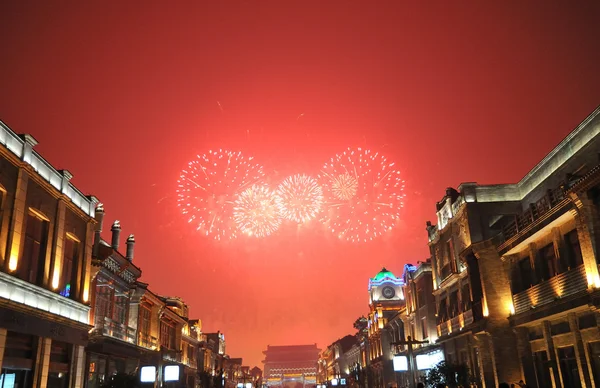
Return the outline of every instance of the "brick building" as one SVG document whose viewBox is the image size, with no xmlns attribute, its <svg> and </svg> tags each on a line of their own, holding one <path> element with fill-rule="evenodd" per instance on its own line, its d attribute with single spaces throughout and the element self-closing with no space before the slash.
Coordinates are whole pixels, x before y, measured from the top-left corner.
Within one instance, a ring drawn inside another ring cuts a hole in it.
<svg viewBox="0 0 600 388">
<path fill-rule="evenodd" d="M 96 199 L 83 194 L 69 182 L 72 176 L 67 170 L 58 171 L 33 150 L 37 142 L 32 136 L 16 134 L 0 121 L 0 371 L 0 381 L 17 386 L 47 388 L 82 387 L 85 364 L 84 348 L 88 339 L 91 263 L 94 232 Z"/>
<path fill-rule="evenodd" d="M 432 257 L 434 293 L 436 299 L 439 342 L 443 347 L 447 361 L 466 363 L 483 387 L 494 387 L 500 382 L 516 382 L 522 379 L 530 386 L 579 387 L 598 386 L 599 347 L 598 314 L 600 278 L 598 274 L 598 232 L 600 225 L 598 214 L 598 151 L 600 147 L 600 109 L 597 109 L 572 132 L 518 183 L 499 185 L 460 184 L 458 190 L 448 189 L 444 197 L 437 205 L 437 225 L 428 224 L 429 245 Z"/>
</svg>

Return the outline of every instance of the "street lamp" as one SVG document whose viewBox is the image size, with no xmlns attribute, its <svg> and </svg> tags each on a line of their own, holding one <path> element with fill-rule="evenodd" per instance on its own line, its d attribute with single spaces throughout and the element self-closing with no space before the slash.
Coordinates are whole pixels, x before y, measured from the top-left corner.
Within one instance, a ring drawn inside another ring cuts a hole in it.
<svg viewBox="0 0 600 388">
<path fill-rule="evenodd" d="M 423 341 L 413 340 L 409 335 L 406 340 L 402 340 L 397 342 L 392 342 L 390 346 L 407 345 L 408 347 L 408 351 L 407 355 L 408 363 L 408 367 L 410 386 L 412 388 L 416 387 L 415 375 L 414 372 L 416 368 L 413 355 L 413 345 L 420 344 L 428 344 L 430 341 Z"/>
</svg>

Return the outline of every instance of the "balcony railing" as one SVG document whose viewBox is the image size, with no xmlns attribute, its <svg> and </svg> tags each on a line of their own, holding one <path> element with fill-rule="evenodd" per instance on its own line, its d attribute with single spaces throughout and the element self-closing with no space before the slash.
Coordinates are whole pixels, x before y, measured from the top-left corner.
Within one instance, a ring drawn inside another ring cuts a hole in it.
<svg viewBox="0 0 600 388">
<path fill-rule="evenodd" d="M 546 194 L 536 202 L 530 205 L 528 209 L 520 214 L 516 215 L 513 220 L 504 226 L 502 232 L 505 242 L 513 237 L 517 235 L 527 227 L 532 224 L 550 210 L 561 203 L 566 197 L 565 191 L 561 186 L 553 190 L 548 190 Z"/>
<path fill-rule="evenodd" d="M 457 316 L 445 321 L 440 323 L 437 327 L 438 336 L 442 336 L 457 332 L 461 330 L 465 327 L 469 325 L 474 322 L 473 313 L 473 309 L 468 309 L 470 310 L 465 311 Z"/>
<path fill-rule="evenodd" d="M 148 334 L 140 332 L 139 335 L 138 345 L 142 347 L 143 347 L 154 350 L 158 348 L 158 342 L 157 338 Z"/>
<path fill-rule="evenodd" d="M 524 312 L 537 307 L 551 303 L 561 298 L 578 293 L 587 289 L 587 281 L 584 264 L 573 269 L 562 273 L 561 273 L 526 290 L 513 295 L 514 308 L 516 314 Z"/>
<path fill-rule="evenodd" d="M 98 332 L 105 336 L 113 337 L 114 338 L 131 343 L 135 343 L 136 337 L 136 329 L 127 326 L 121 323 L 115 321 L 107 317 L 104 317 L 97 320 L 95 325 Z"/>
</svg>

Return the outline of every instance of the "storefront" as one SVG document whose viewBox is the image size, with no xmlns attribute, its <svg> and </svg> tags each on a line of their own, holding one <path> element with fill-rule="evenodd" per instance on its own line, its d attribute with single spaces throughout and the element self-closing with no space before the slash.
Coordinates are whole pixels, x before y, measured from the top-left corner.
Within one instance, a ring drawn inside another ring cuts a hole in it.
<svg viewBox="0 0 600 388">
<path fill-rule="evenodd" d="M 79 368 L 83 368 L 83 348 L 87 340 L 87 332 L 90 327 L 84 324 L 70 321 L 61 317 L 42 317 L 47 314 L 35 312 L 27 313 L 6 308 L 0 306 L 0 330 L 6 334 L 3 356 L 1 360 L 0 388 L 31 386 L 39 375 L 47 375 L 46 388 L 67 388 L 76 384 L 72 382 Z"/>
</svg>

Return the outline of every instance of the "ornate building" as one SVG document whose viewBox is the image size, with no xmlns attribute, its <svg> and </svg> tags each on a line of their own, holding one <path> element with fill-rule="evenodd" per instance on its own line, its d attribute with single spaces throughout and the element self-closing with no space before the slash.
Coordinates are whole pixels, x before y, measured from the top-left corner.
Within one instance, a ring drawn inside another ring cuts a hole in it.
<svg viewBox="0 0 600 388">
<path fill-rule="evenodd" d="M 93 249 L 92 272 L 92 298 L 91 321 L 95 327 L 90 332 L 90 341 L 86 349 L 87 359 L 86 388 L 96 388 L 102 386 L 109 377 L 117 373 L 125 373 L 132 374 L 136 372 L 138 367 L 140 356 L 137 344 L 137 321 L 130 321 L 131 289 L 141 274 L 141 270 L 133 264 L 135 241 L 133 235 L 129 236 L 126 243 L 127 247 L 125 257 L 119 251 L 121 226 L 116 220 L 111 229 L 112 234 L 111 245 L 100 238 L 103 226 L 104 212 L 104 207 L 100 203 L 96 209 L 96 225 Z"/>
<path fill-rule="evenodd" d="M 369 280 L 369 305 L 370 311 L 368 317 L 368 342 L 367 346 L 368 356 L 367 364 L 374 375 L 368 385 L 373 388 L 385 388 L 397 385 L 393 366 L 393 359 L 391 349 L 391 345 L 394 339 L 398 337 L 400 328 L 396 325 L 391 333 L 386 326 L 388 322 L 399 315 L 405 308 L 405 303 L 403 290 L 404 282 L 384 267 L 375 277 Z"/>
<path fill-rule="evenodd" d="M 439 346 L 435 344 L 438 338 L 436 324 L 436 308 L 435 299 L 432 292 L 433 288 L 431 259 L 424 262 L 420 262 L 415 266 L 409 264 L 405 265 L 402 277 L 404 285 L 404 292 L 406 303 L 406 312 L 390 323 L 398 325 L 398 333 L 402 335 L 396 342 L 415 341 L 410 346 L 406 344 L 398 344 L 393 347 L 395 358 L 403 356 L 406 361 L 406 370 L 398 371 L 398 386 L 410 386 L 421 379 L 419 378 L 425 375 L 429 369 L 443 359 L 443 353 Z"/>
<path fill-rule="evenodd" d="M 316 385 L 317 365 L 320 349 L 314 344 L 312 345 L 268 346 L 266 351 L 262 352 L 265 354 L 264 367 L 264 379 L 263 383 L 271 387 L 286 387 L 295 388 L 299 386 L 305 387 Z"/>
<path fill-rule="evenodd" d="M 600 385 L 600 334 L 598 330 L 600 297 L 600 278 L 598 274 L 599 187 L 600 107 L 588 117 L 520 181 L 514 184 L 495 185 L 461 184 L 457 190 L 448 189 L 445 196 L 437 206 L 438 224 L 428 223 L 429 244 L 431 249 L 438 320 L 438 335 L 448 361 L 467 363 L 483 387 L 493 387 L 504 381 L 513 382 L 523 379 L 531 387 L 590 387 Z"/>
<path fill-rule="evenodd" d="M 53 388 L 71 387 L 78 388 L 83 386 L 85 363 L 84 348 L 88 339 L 91 265 L 94 232 L 96 199 L 83 194 L 69 182 L 72 176 L 67 170 L 58 171 L 32 149 L 38 144 L 32 136 L 16 134 L 0 121 L 0 371 L 0 380 L 6 386 Z"/>
</svg>

